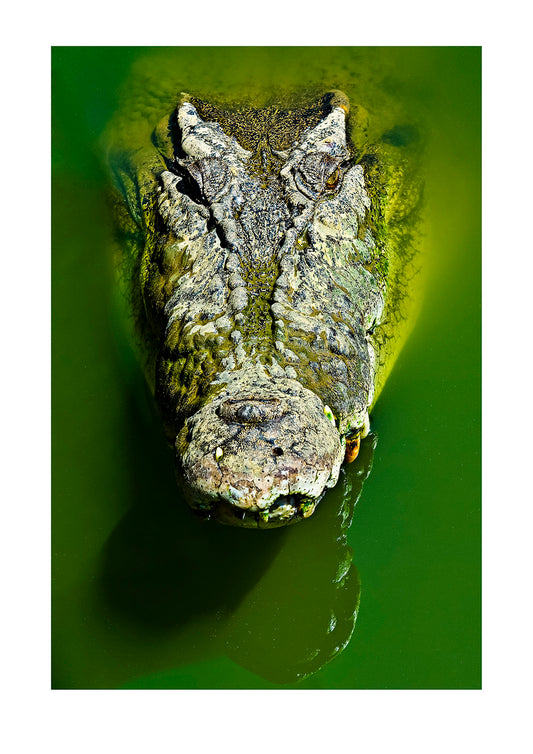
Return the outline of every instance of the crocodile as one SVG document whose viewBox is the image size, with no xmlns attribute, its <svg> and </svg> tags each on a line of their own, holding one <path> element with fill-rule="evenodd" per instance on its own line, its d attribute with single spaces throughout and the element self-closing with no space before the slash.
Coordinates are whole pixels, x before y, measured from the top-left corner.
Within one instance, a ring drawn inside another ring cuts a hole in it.
<svg viewBox="0 0 533 754">
<path fill-rule="evenodd" d="M 336 485 L 342 463 L 356 457 L 360 441 L 369 433 L 371 411 L 407 333 L 413 310 L 410 282 L 418 270 L 418 231 L 422 190 L 415 150 L 400 150 L 419 140 L 415 129 L 401 125 L 387 130 L 377 142 L 367 139 L 368 113 L 340 90 L 333 89 L 310 99 L 280 95 L 262 107 L 210 99 L 183 91 L 153 129 L 149 146 L 129 151 L 112 141 L 107 155 L 118 197 L 115 201 L 121 248 L 120 274 L 130 302 L 144 366 L 175 455 L 176 468 L 191 507 L 202 515 L 231 525 L 261 527 L 285 525 L 311 516 L 326 490 Z"/>
</svg>

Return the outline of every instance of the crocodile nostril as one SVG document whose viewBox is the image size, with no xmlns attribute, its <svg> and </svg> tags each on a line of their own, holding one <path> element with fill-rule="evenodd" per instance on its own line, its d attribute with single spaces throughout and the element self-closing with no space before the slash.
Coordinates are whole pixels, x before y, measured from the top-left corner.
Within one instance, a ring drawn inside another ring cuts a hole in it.
<svg viewBox="0 0 533 754">
<path fill-rule="evenodd" d="M 237 409 L 234 414 L 235 419 L 239 422 L 246 423 L 259 423 L 267 419 L 267 413 L 262 406 L 255 404 L 244 404 Z"/>
<path fill-rule="evenodd" d="M 254 424 L 259 424 L 277 419 L 284 415 L 286 408 L 280 400 L 276 398 L 269 399 L 249 398 L 243 398 L 241 399 L 228 399 L 221 404 L 218 411 L 218 415 L 227 423 Z"/>
<path fill-rule="evenodd" d="M 283 455 L 283 451 L 284 452 L 282 448 L 277 446 L 273 448 L 273 454 L 277 456 L 279 456 Z"/>
</svg>

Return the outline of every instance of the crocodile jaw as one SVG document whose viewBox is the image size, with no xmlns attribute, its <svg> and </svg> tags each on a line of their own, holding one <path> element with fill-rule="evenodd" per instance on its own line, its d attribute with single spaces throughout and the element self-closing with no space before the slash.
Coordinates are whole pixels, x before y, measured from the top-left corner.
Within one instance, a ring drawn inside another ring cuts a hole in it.
<svg viewBox="0 0 533 754">
<path fill-rule="evenodd" d="M 243 375 L 189 419 L 176 439 L 176 455 L 190 492 L 191 507 L 207 511 L 224 522 L 242 525 L 254 520 L 260 523 L 286 523 L 293 519 L 310 516 L 324 490 L 336 484 L 344 454 L 344 446 L 330 411 L 317 396 L 295 380 L 281 379 L 259 385 L 256 373 L 252 379 Z"/>
</svg>

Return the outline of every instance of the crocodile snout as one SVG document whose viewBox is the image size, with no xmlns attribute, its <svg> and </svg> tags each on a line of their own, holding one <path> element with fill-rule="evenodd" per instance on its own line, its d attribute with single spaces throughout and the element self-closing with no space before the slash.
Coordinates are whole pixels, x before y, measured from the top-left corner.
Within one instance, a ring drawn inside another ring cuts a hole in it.
<svg viewBox="0 0 533 754">
<path fill-rule="evenodd" d="M 226 390 L 189 418 L 176 440 L 176 450 L 190 495 L 191 506 L 211 510 L 212 514 L 225 522 L 243 525 L 242 515 L 260 525 L 267 521 L 286 522 L 298 516 L 305 517 L 310 515 L 326 487 L 336 484 L 345 449 L 339 433 L 318 396 L 295 381 L 285 378 L 268 381 L 258 367 L 227 386 Z"/>
</svg>

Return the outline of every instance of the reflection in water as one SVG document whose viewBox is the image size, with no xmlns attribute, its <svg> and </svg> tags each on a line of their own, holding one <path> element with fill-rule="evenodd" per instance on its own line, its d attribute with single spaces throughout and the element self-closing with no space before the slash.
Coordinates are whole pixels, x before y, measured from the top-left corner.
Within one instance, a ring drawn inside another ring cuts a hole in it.
<svg viewBox="0 0 533 754">
<path fill-rule="evenodd" d="M 229 623 L 226 635 L 226 653 L 236 662 L 266 679 L 277 684 L 293 683 L 315 672 L 345 648 L 353 632 L 360 602 L 360 582 L 358 572 L 352 561 L 352 550 L 347 544 L 346 536 L 363 483 L 370 471 L 377 438 L 371 435 L 362 444 L 359 457 L 348 472 L 343 468 L 343 494 L 341 500 L 326 496 L 316 513 L 306 522 L 292 527 L 270 567 L 254 590 L 246 596 Z"/>
<path fill-rule="evenodd" d="M 312 518 L 289 527 L 264 531 L 229 527 L 195 518 L 184 501 L 177 499 L 172 484 L 157 484 L 159 465 L 168 461 L 158 444 L 151 446 L 149 426 L 141 444 L 136 441 L 134 465 L 139 473 L 134 485 L 134 505 L 114 530 L 105 547 L 100 585 L 106 613 L 121 616 L 143 641 L 154 639 L 167 643 L 166 669 L 186 663 L 190 655 L 182 629 L 207 623 L 205 655 L 224 654 L 243 667 L 276 684 L 294 683 L 317 670 L 343 650 L 352 635 L 359 604 L 360 582 L 346 538 L 355 505 L 371 466 L 376 439 L 370 435 L 362 444 L 359 457 L 343 474 L 341 484 L 325 496 Z M 148 417 L 131 414 L 136 429 L 127 435 L 137 438 Z"/>
</svg>

